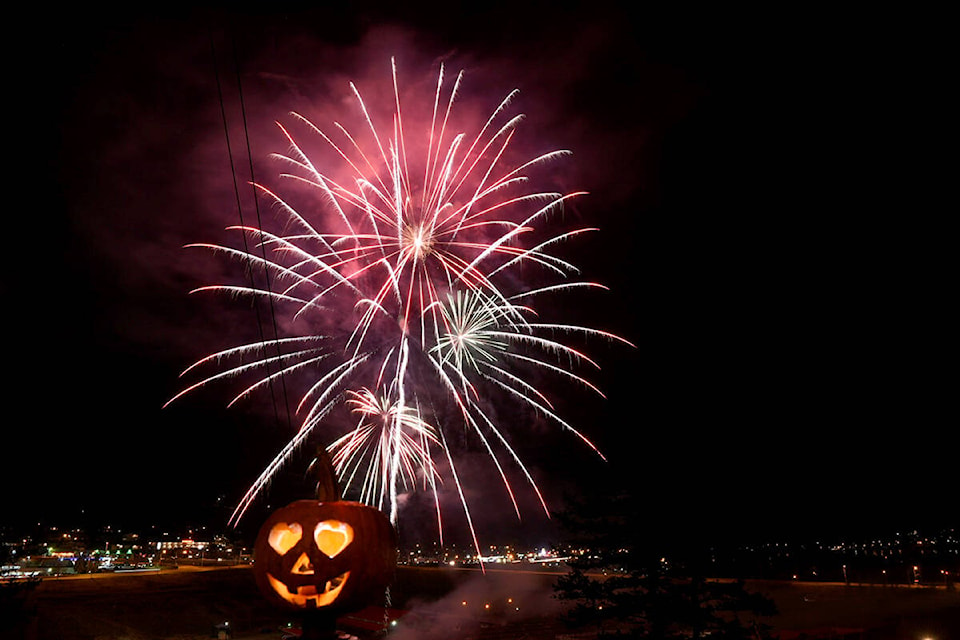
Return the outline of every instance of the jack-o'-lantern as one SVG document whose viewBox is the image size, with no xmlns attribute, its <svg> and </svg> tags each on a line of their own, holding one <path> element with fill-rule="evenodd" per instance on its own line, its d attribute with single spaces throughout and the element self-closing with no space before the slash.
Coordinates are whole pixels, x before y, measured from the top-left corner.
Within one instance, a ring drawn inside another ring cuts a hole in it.
<svg viewBox="0 0 960 640">
<path fill-rule="evenodd" d="M 318 493 L 329 500 L 301 500 L 276 510 L 261 527 L 254 549 L 255 558 L 254 571 L 258 586 L 267 598 L 283 608 L 294 610 L 316 609 L 345 610 L 363 607 L 381 598 L 394 573 L 397 555 L 395 531 L 384 514 L 377 509 L 358 503 L 339 500 L 339 490 L 328 482 Z"/>
</svg>

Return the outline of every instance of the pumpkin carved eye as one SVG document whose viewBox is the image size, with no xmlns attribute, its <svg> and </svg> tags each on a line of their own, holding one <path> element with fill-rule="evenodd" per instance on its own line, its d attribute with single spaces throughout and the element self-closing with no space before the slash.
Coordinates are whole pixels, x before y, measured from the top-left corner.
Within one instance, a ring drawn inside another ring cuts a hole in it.
<svg viewBox="0 0 960 640">
<path fill-rule="evenodd" d="M 333 558 L 343 551 L 353 540 L 354 535 L 353 528 L 347 523 L 334 520 L 327 520 L 319 523 L 315 529 L 314 536 L 317 546 L 328 558 Z"/>
<path fill-rule="evenodd" d="M 281 522 L 276 524 L 272 527 L 268 536 L 268 543 L 278 554 L 283 555 L 298 543 L 302 536 L 302 528 L 300 524 L 296 523 L 285 523 Z"/>
</svg>

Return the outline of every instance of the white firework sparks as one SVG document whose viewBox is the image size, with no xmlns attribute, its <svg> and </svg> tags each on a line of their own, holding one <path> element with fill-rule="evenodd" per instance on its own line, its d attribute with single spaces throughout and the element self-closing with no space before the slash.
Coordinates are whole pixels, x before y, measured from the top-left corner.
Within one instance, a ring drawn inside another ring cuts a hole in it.
<svg viewBox="0 0 960 640">
<path fill-rule="evenodd" d="M 345 403 L 361 418 L 354 429 L 334 439 L 329 447 L 341 479 L 358 490 L 361 499 L 390 511 L 391 521 L 398 521 L 398 491 L 413 487 L 418 477 L 435 496 L 440 479 L 434 456 L 442 455 L 477 545 L 469 509 L 444 432 L 455 423 L 476 435 L 500 474 L 519 516 L 519 510 L 500 458 L 505 455 L 519 467 L 547 510 L 537 485 L 489 412 L 490 392 L 518 402 L 596 447 L 556 412 L 547 392 L 516 371 L 533 369 L 599 392 L 575 367 L 597 365 L 566 340 L 592 336 L 626 343 L 614 334 L 570 324 L 537 322 L 533 302 L 554 292 L 602 286 L 575 280 L 577 268 L 549 251 L 590 228 L 551 232 L 551 216 L 584 192 L 559 193 L 530 189 L 528 171 L 568 154 L 557 150 L 514 165 L 508 163 L 508 150 L 522 116 L 504 116 L 516 92 L 507 95 L 475 135 L 451 131 L 451 112 L 463 72 L 443 99 L 444 73 L 441 66 L 430 123 L 414 145 L 405 131 L 395 62 L 392 75 L 395 104 L 388 135 L 382 135 L 356 86 L 349 85 L 364 117 L 366 143 L 337 123 L 331 136 L 297 113 L 291 117 L 330 147 L 350 176 L 341 179 L 313 163 L 296 137 L 281 125 L 290 150 L 278 157 L 289 169 L 282 175 L 312 189 L 328 215 L 312 217 L 263 186 L 257 188 L 288 219 L 282 233 L 251 227 L 232 227 L 252 240 L 256 248 L 244 250 L 209 244 L 195 245 L 239 259 L 265 274 L 270 285 L 211 285 L 197 290 L 268 298 L 279 309 L 289 310 L 295 335 L 238 346 L 203 358 L 184 373 L 216 364 L 217 371 L 198 380 L 171 399 L 226 378 L 251 375 L 254 379 L 234 401 L 289 375 L 310 381 L 296 408 L 301 418 L 297 433 L 255 481 L 230 519 L 236 523 L 284 462 L 339 405 Z M 552 285 L 524 285 L 531 270 L 556 278 Z M 455 407 L 456 420 L 435 415 L 433 408 L 442 402 Z M 407 157 L 407 147 L 425 147 L 425 153 Z"/>
</svg>

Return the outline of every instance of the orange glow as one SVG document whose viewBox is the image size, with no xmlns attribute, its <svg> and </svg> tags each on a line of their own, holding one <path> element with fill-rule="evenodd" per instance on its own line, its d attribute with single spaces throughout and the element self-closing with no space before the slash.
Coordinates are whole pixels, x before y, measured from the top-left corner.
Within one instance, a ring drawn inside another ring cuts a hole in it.
<svg viewBox="0 0 960 640">
<path fill-rule="evenodd" d="M 278 554 L 283 555 L 299 542 L 302 536 L 302 527 L 297 523 L 281 523 L 274 525 L 269 534 L 268 539 L 268 543 Z"/>
<path fill-rule="evenodd" d="M 306 553 L 302 553 L 291 570 L 291 573 L 299 575 L 314 575 L 314 568 Z"/>
<path fill-rule="evenodd" d="M 328 520 L 322 522 L 317 525 L 314 536 L 318 547 L 327 557 L 332 558 L 336 556 L 352 542 L 354 537 L 354 532 L 352 527 L 347 523 L 334 520 Z"/>
<path fill-rule="evenodd" d="M 316 585 L 305 585 L 297 588 L 296 593 L 290 593 L 289 589 L 281 582 L 268 573 L 267 577 L 272 588 L 283 599 L 300 608 L 306 608 L 308 602 L 312 602 L 314 606 L 318 608 L 328 606 L 335 601 L 349 578 L 350 572 L 348 571 L 325 583 L 323 592 L 318 592 Z"/>
</svg>

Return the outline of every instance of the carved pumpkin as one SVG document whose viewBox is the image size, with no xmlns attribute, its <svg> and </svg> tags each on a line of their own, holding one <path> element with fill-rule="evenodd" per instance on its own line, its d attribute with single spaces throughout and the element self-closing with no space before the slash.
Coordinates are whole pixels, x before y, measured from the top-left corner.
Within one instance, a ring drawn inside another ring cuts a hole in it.
<svg viewBox="0 0 960 640">
<path fill-rule="evenodd" d="M 312 500 L 299 500 L 275 511 L 262 526 L 254 547 L 255 560 L 254 571 L 258 586 L 267 598 L 283 608 L 294 610 L 314 609 L 345 610 L 362 607 L 381 598 L 394 573 L 397 555 L 395 531 L 384 514 L 377 509 L 355 502 L 339 501 L 339 489 L 330 490 L 329 483 L 319 491 L 321 497 L 335 497 L 332 501 Z"/>
</svg>

